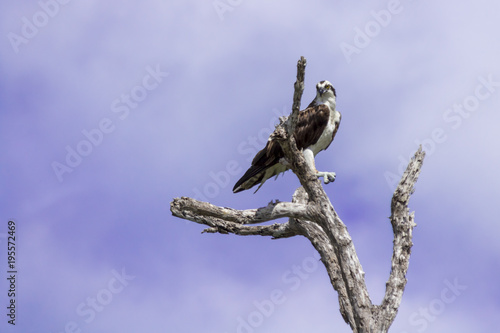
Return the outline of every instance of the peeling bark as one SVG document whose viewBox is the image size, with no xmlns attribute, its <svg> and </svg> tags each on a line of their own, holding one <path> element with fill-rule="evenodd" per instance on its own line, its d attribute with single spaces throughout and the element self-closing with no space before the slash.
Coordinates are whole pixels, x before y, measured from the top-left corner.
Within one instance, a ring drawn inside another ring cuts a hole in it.
<svg viewBox="0 0 500 333">
<path fill-rule="evenodd" d="M 294 194 L 291 202 L 271 202 L 264 208 L 241 210 L 217 206 L 186 197 L 176 198 L 171 202 L 171 211 L 174 216 L 208 226 L 203 232 L 229 234 L 270 236 L 274 238 L 286 238 L 300 235 L 306 237 L 318 252 L 329 276 L 333 288 L 337 291 L 341 315 L 354 332 L 387 332 L 397 313 L 407 281 L 406 277 L 412 245 L 412 232 L 415 225 L 414 214 L 409 212 L 408 203 L 419 175 L 425 154 L 420 147 L 410 162 L 392 198 L 390 220 L 393 228 L 394 240 L 391 270 L 386 286 L 385 295 L 380 305 L 375 305 L 371 302 L 364 278 L 364 272 L 345 224 L 341 221 L 317 177 L 305 162 L 303 155 L 297 148 L 293 135 L 303 90 L 306 60 L 302 56 L 297 65 L 297 80 L 294 86 L 294 101 L 291 115 L 288 120 L 283 117 L 272 135 L 280 144 L 285 154 L 285 158 L 302 185 Z M 268 225 L 252 225 L 287 217 L 287 222 Z"/>
</svg>

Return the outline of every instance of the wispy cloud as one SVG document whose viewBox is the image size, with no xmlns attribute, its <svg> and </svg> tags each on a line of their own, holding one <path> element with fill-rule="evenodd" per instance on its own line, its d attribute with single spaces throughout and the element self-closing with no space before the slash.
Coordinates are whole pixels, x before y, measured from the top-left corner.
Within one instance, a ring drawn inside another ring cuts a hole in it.
<svg viewBox="0 0 500 333">
<path fill-rule="evenodd" d="M 424 324 L 413 326 L 407 320 L 422 307 L 440 312 L 441 300 L 447 307 L 427 326 L 428 333 L 449 325 L 457 332 L 493 330 L 497 325 L 471 305 L 475 294 L 485 307 L 496 308 L 496 300 L 487 294 L 497 286 L 494 262 L 500 250 L 495 240 L 496 166 L 500 160 L 495 124 L 500 120 L 496 82 L 500 80 L 497 4 L 486 0 L 474 3 L 399 1 L 369 1 L 358 3 L 220 1 L 231 8 L 219 15 L 212 2 L 84 2 L 47 0 L 31 3 L 6 2 L 0 5 L 0 29 L 3 40 L 0 85 L 0 136 L 4 144 L 1 156 L 0 226 L 14 216 L 19 222 L 21 277 L 19 318 L 32 318 L 15 328 L 23 330 L 64 330 L 68 321 L 82 322 L 74 310 L 89 297 L 106 302 L 113 269 L 119 272 L 123 266 L 135 279 L 105 307 L 86 328 L 111 332 L 132 329 L 191 331 L 235 331 L 239 315 L 249 325 L 261 318 L 260 330 L 304 331 L 311 324 L 295 317 L 299 310 L 312 318 L 317 332 L 349 331 L 339 316 L 335 295 L 321 266 L 293 293 L 280 277 L 311 253 L 304 239 L 276 240 L 200 235 L 201 227 L 172 219 L 167 204 L 173 196 L 197 194 L 220 205 L 242 208 L 257 207 L 277 198 L 287 201 L 298 184 L 291 173 L 266 185 L 256 194 L 232 195 L 231 187 L 261 147 L 279 112 L 285 115 L 292 96 L 296 61 L 301 54 L 308 59 L 303 107 L 313 98 L 314 84 L 324 78 L 334 83 L 338 93 L 338 107 L 344 118 L 332 147 L 318 155 L 318 167 L 329 165 L 337 172 L 337 181 L 324 187 L 349 228 L 376 298 L 383 289 L 392 241 L 387 220 L 391 190 L 383 173 L 398 175 L 399 164 L 422 142 L 432 154 L 426 160 L 410 207 L 416 211 L 416 229 L 408 286 L 393 330 L 415 332 Z M 445 279 L 453 284 L 455 278 L 468 288 L 450 304 L 440 299 Z M 52 166 L 54 160 L 75 170 L 59 182 Z M 75 168 L 66 164 L 67 146 L 82 158 Z M 350 64 L 340 46 L 345 42 L 361 52 L 349 54 Z M 273 290 L 281 290 L 288 301 L 278 304 L 282 297 L 272 297 Z M 136 315 L 149 319 L 139 327 Z M 248 316 L 261 308 L 261 315 Z M 480 277 L 484 284 L 473 284 Z"/>
</svg>

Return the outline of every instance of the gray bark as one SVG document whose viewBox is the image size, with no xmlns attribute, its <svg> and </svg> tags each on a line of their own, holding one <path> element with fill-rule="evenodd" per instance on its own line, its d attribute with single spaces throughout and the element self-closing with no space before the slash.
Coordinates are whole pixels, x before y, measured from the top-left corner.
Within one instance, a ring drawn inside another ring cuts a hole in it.
<svg viewBox="0 0 500 333">
<path fill-rule="evenodd" d="M 392 198 L 390 220 L 393 228 L 394 238 L 391 271 L 387 282 L 385 295 L 380 305 L 375 305 L 371 302 L 364 278 L 364 272 L 356 253 L 353 242 L 345 225 L 337 214 L 315 173 L 306 163 L 302 153 L 298 150 L 292 134 L 296 123 L 303 89 L 306 60 L 302 56 L 297 65 L 297 80 L 294 86 L 294 100 L 290 120 L 282 119 L 272 135 L 282 146 L 287 162 L 300 181 L 302 186 L 295 191 L 291 202 L 271 202 L 265 207 L 247 210 L 239 210 L 217 206 L 186 197 L 176 198 L 171 203 L 172 215 L 208 226 L 203 232 L 229 234 L 270 236 L 274 238 L 285 238 L 300 235 L 308 238 L 319 253 L 328 273 L 333 288 L 337 291 L 341 315 L 355 333 L 387 332 L 397 313 L 407 281 L 406 277 L 412 245 L 412 232 L 414 225 L 414 214 L 409 212 L 408 204 L 420 171 L 425 154 L 420 147 L 410 162 Z M 288 218 L 287 222 L 268 225 L 252 225 L 281 218 Z"/>
</svg>

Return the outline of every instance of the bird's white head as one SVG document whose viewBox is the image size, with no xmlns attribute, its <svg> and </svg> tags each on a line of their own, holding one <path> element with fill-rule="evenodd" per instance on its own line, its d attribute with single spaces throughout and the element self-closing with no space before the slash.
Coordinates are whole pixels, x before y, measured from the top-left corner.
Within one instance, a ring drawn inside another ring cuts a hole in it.
<svg viewBox="0 0 500 333">
<path fill-rule="evenodd" d="M 336 103 L 336 92 L 332 85 L 329 81 L 323 80 L 316 84 L 317 94 L 314 102 L 317 104 L 329 104 L 332 109 L 335 109 Z"/>
</svg>

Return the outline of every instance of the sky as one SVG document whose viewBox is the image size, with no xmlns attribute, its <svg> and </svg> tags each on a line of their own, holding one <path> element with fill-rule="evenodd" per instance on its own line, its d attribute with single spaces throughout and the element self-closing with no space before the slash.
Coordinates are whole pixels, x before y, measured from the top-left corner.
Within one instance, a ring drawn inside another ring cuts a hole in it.
<svg viewBox="0 0 500 333">
<path fill-rule="evenodd" d="M 416 221 L 406 291 L 390 332 L 492 332 L 498 329 L 500 305 L 500 248 L 498 223 L 500 140 L 497 125 L 500 120 L 500 44 L 498 40 L 500 3 L 489 0 L 472 2 L 407 0 L 371 1 L 256 1 L 236 0 L 194 1 L 95 1 L 44 0 L 38 1 L 3 1 L 0 10 L 0 332 L 215 332 L 219 333 L 310 332 L 351 332 L 339 313 L 337 296 L 311 244 L 304 237 L 276 240 L 267 237 L 202 234 L 203 226 L 173 217 L 168 207 L 174 197 L 187 196 L 238 209 L 259 208 L 274 200 L 289 201 L 299 182 L 291 172 L 268 182 L 254 195 L 252 190 L 233 195 L 232 188 L 282 116 L 290 113 L 298 58 L 307 57 L 303 107 L 314 98 L 316 82 L 329 79 L 337 90 L 337 107 L 343 118 L 334 143 L 316 158 L 317 169 L 337 172 L 337 181 L 324 187 L 339 215 L 348 228 L 364 270 L 371 301 L 380 304 L 389 273 L 393 235 L 389 220 L 391 196 L 402 172 L 421 143 L 427 154 L 410 206 Z"/>
</svg>

